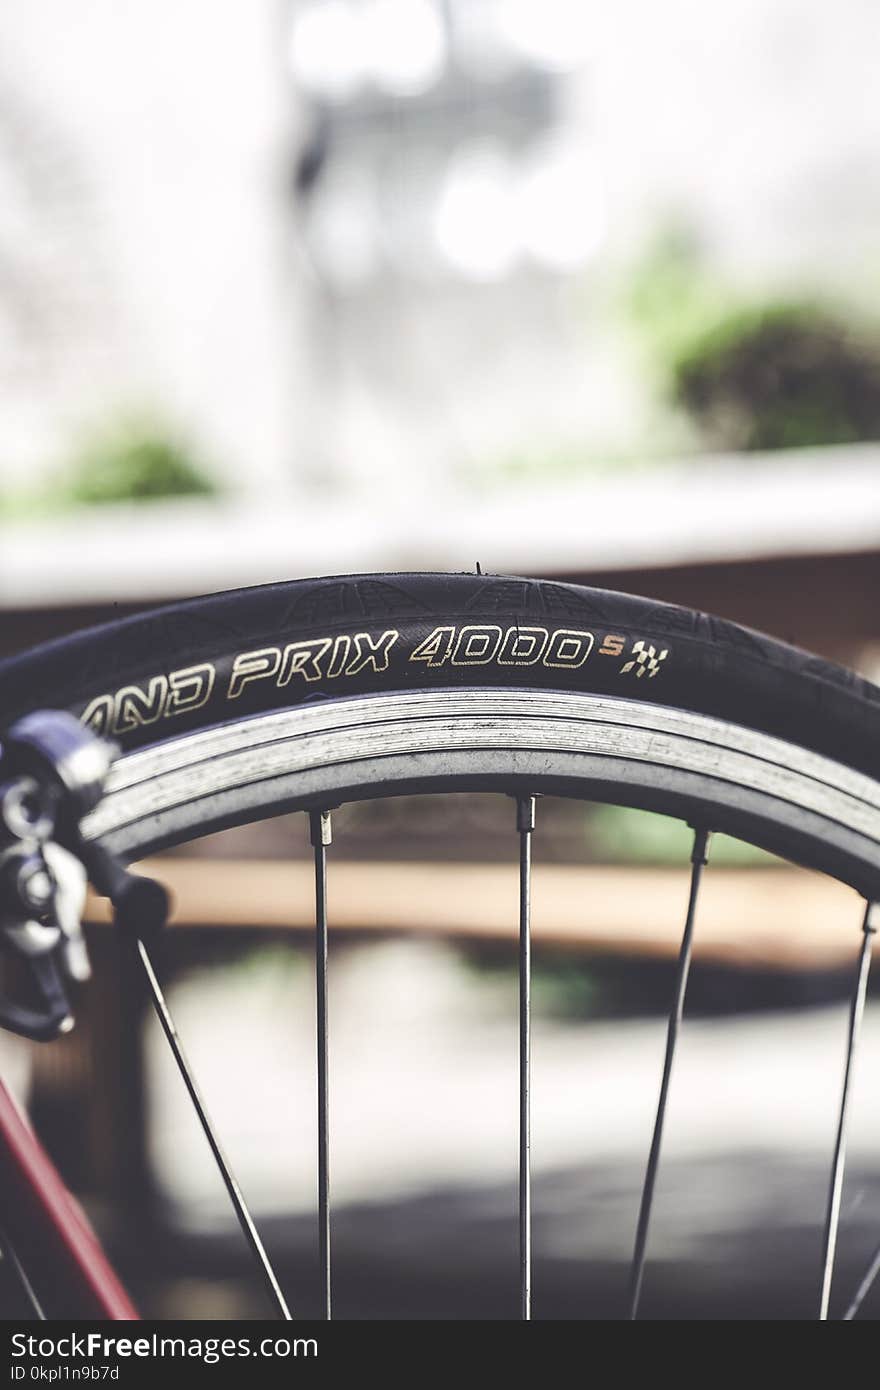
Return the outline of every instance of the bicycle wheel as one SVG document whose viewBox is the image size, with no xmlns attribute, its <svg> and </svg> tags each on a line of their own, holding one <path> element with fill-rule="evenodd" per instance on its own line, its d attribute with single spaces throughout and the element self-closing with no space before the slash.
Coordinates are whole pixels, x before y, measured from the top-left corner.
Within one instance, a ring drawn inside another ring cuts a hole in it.
<svg viewBox="0 0 880 1390">
<path fill-rule="evenodd" d="M 326 841 L 321 814 L 345 800 L 466 788 L 503 791 L 517 798 L 520 842 L 521 1310 L 529 1312 L 529 927 L 530 843 L 535 795 L 551 793 L 631 805 L 686 819 L 696 828 L 692 880 L 633 1265 L 631 1312 L 638 1307 L 651 1207 L 677 1032 L 685 995 L 697 898 L 709 831 L 723 831 L 844 881 L 866 900 L 864 934 L 852 1002 L 848 1056 L 825 1226 L 819 1314 L 827 1315 L 841 1188 L 850 1066 L 863 1006 L 873 924 L 871 906 L 880 894 L 880 690 L 850 673 L 761 635 L 690 610 L 572 585 L 489 576 L 379 575 L 301 581 L 221 594 L 169 606 L 64 639 L 0 665 L 0 725 L 40 705 L 66 708 L 122 747 L 104 800 L 85 823 L 85 834 L 127 860 L 223 827 L 295 809 L 312 812 L 317 875 L 319 1005 L 326 987 Z M 325 1280 L 329 1289 L 326 1097 L 323 1092 L 320 1159 Z M 326 1016 L 319 1007 L 319 1059 L 326 1056 Z"/>
</svg>

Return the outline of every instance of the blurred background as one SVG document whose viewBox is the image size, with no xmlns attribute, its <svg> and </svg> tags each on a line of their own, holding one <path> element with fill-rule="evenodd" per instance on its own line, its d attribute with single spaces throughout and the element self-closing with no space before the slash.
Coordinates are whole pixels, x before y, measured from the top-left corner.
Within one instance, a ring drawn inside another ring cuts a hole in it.
<svg viewBox="0 0 880 1390">
<path fill-rule="evenodd" d="M 877 675 L 880 670 L 880 95 L 875 72 L 880 16 L 872 1 L 623 0 L 191 0 L 183 7 L 114 0 L 28 0 L 0 11 L 0 654 L 160 600 L 300 575 L 409 568 L 531 573 L 631 590 L 724 614 Z M 333 1161 L 336 1305 L 340 1316 L 516 1316 L 516 842 L 510 805 L 489 797 L 344 809 L 337 815 L 331 899 Z M 809 1316 L 817 1298 L 821 1221 L 860 912 L 853 893 L 729 841 L 707 881 L 656 1210 L 644 1312 L 688 1317 Z M 620 1316 L 686 894 L 687 829 L 644 814 L 546 801 L 535 846 L 535 1316 Z M 162 969 L 205 1090 L 298 1314 L 317 1310 L 311 885 L 303 816 L 209 838 L 157 866 L 178 896 Z M 145 1311 L 158 1316 L 259 1316 L 264 1308 L 170 1061 L 95 903 L 90 937 L 97 970 L 73 1038 L 35 1051 L 2 1039 L 3 1061 L 58 1163 L 95 1218 Z M 846 1297 L 880 1235 L 880 1115 L 868 1082 L 880 1049 L 880 1002 L 870 1000 L 843 1212 L 838 1299 Z"/>
</svg>

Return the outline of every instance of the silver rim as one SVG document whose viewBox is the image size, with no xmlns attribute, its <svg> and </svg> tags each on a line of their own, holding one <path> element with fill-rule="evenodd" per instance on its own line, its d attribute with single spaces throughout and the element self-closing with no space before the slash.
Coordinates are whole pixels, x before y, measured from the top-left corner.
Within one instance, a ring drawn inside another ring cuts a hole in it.
<svg viewBox="0 0 880 1390">
<path fill-rule="evenodd" d="M 130 857 L 212 827 L 321 801 L 392 793 L 417 786 L 529 784 L 531 788 L 649 805 L 681 815 L 716 809 L 715 825 L 832 872 L 864 892 L 876 886 L 880 868 L 880 784 L 852 769 L 775 737 L 698 714 L 591 694 L 518 690 L 476 689 L 357 697 L 279 711 L 188 735 L 126 755 L 114 766 L 105 800 L 86 822 L 85 833 Z"/>
</svg>

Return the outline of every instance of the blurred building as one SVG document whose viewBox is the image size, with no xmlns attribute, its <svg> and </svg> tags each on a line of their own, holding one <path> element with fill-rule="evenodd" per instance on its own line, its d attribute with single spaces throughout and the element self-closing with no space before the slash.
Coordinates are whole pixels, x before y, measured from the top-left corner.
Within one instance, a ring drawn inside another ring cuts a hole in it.
<svg viewBox="0 0 880 1390">
<path fill-rule="evenodd" d="M 668 223 L 688 225 L 727 274 L 777 284 L 803 278 L 863 290 L 874 273 L 880 178 L 874 156 L 880 113 L 872 62 L 880 20 L 869 0 L 846 0 L 843 6 L 739 0 L 718 10 L 690 0 L 627 0 L 616 7 L 532 0 L 202 0 L 180 10 L 86 0 L 74 10 L 56 0 L 6 7 L 0 20 L 0 414 L 3 420 L 0 482 L 47 472 L 64 461 L 80 434 L 128 410 L 146 411 L 184 432 L 204 465 L 235 490 L 282 492 L 298 483 L 437 487 L 446 476 L 479 477 L 520 458 L 651 451 L 650 403 L 625 341 L 609 324 L 607 305 L 632 258 Z"/>
</svg>

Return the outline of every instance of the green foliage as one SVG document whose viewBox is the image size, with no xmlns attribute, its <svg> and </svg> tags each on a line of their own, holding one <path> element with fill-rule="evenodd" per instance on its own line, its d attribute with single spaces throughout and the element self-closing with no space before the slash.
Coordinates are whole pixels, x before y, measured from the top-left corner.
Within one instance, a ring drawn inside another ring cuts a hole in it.
<svg viewBox="0 0 880 1390">
<path fill-rule="evenodd" d="M 602 988 L 601 974 L 594 962 L 585 960 L 575 954 L 550 949 L 533 954 L 532 971 L 532 1008 L 536 1017 L 577 1020 L 603 1016 L 609 1010 L 609 1000 Z M 500 1016 L 509 1015 L 518 990 L 518 970 L 509 948 L 492 947 L 475 943 L 457 943 L 458 960 L 469 974 L 479 980 L 485 1011 L 487 1001 L 493 998 L 500 1007 Z"/>
<path fill-rule="evenodd" d="M 876 332 L 842 311 L 811 298 L 783 298 L 760 301 L 739 295 L 708 271 L 693 242 L 678 231 L 660 239 L 634 271 L 626 293 L 626 311 L 648 353 L 664 396 L 690 418 L 705 446 L 718 450 L 755 451 L 880 440 L 880 340 Z"/>
<path fill-rule="evenodd" d="M 671 359 L 671 382 L 674 398 L 688 411 L 713 447 L 735 450 L 767 450 L 869 441 L 880 438 L 880 349 L 875 341 L 852 330 L 829 310 L 803 301 L 737 308 L 697 335 Z"/>
<path fill-rule="evenodd" d="M 730 292 L 717 277 L 710 274 L 705 267 L 697 243 L 681 229 L 672 229 L 656 239 L 631 272 L 623 296 L 623 310 L 647 349 L 649 361 L 666 378 L 670 361 L 711 324 L 724 316 L 734 303 Z"/>
<path fill-rule="evenodd" d="M 688 862 L 693 844 L 693 832 L 684 821 L 632 808 L 609 805 L 590 806 L 586 834 L 591 853 L 599 862 L 668 865 L 683 865 Z M 743 841 L 719 834 L 713 837 L 711 857 L 713 865 L 725 864 L 730 866 L 771 864 L 779 862 L 773 856 Z"/>
<path fill-rule="evenodd" d="M 0 490 L 0 522 L 15 521 L 28 518 L 45 513 L 46 507 L 40 505 L 40 500 L 29 493 L 13 490 L 6 492 Z"/>
<path fill-rule="evenodd" d="M 190 496 L 206 496 L 215 493 L 214 485 L 193 462 L 187 449 L 173 437 L 148 424 L 127 422 L 117 428 L 95 437 L 81 449 L 62 486 L 62 497 L 73 503 L 91 504 Z"/>
<path fill-rule="evenodd" d="M 187 447 L 165 429 L 146 418 L 131 417 L 81 442 L 69 465 L 36 487 L 0 492 L 0 521 L 18 521 L 48 516 L 83 505 L 159 500 L 171 498 L 215 495 L 217 489 L 211 478 L 201 471 Z"/>
</svg>

